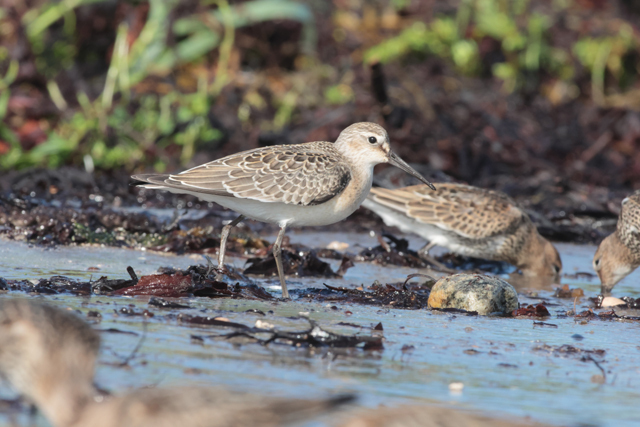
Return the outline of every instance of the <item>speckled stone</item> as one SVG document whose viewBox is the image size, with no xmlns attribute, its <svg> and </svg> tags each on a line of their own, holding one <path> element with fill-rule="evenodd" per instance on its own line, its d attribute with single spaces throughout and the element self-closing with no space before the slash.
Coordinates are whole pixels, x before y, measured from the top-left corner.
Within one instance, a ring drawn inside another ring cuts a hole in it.
<svg viewBox="0 0 640 427">
<path fill-rule="evenodd" d="M 517 293 L 513 286 L 501 279 L 496 277 L 477 274 L 457 274 L 440 278 L 432 288 L 428 302 L 429 308 L 454 308 L 477 312 L 481 315 L 496 314 L 506 314 L 518 309 L 518 302 Z"/>
</svg>

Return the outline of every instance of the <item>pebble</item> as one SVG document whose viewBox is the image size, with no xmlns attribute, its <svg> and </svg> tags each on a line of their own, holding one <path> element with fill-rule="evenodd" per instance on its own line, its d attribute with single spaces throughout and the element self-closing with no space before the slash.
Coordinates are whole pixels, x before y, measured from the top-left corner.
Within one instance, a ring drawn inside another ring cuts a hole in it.
<svg viewBox="0 0 640 427">
<path fill-rule="evenodd" d="M 601 306 L 602 308 L 606 307 L 610 307 L 620 305 L 626 305 L 626 302 L 618 298 L 612 297 L 605 297 L 602 301 Z"/>
<path fill-rule="evenodd" d="M 432 288 L 428 303 L 429 308 L 454 308 L 477 312 L 481 315 L 498 314 L 507 314 L 518 308 L 518 302 L 517 293 L 513 286 L 501 279 L 496 277 L 477 274 L 457 274 L 440 278 Z"/>
<path fill-rule="evenodd" d="M 451 394 L 454 395 L 461 395 L 464 388 L 464 384 L 461 382 L 451 382 L 448 387 Z"/>
<path fill-rule="evenodd" d="M 333 241 L 328 244 L 326 248 L 332 250 L 334 250 L 342 252 L 349 248 L 349 244 L 345 242 L 335 241 Z"/>
</svg>

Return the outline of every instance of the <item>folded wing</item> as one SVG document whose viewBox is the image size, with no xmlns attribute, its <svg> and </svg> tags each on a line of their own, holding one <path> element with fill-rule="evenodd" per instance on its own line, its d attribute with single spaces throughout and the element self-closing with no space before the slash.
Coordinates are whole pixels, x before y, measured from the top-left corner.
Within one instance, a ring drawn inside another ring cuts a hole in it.
<svg viewBox="0 0 640 427">
<path fill-rule="evenodd" d="M 151 188 L 169 187 L 187 192 L 251 199 L 266 202 L 277 202 L 296 205 L 314 205 L 326 202 L 341 193 L 351 180 L 351 172 L 348 165 L 329 141 L 288 146 L 266 147 L 235 154 L 191 169 L 175 175 L 136 175 L 132 178 L 152 184 Z"/>
<path fill-rule="evenodd" d="M 379 188 L 372 188 L 369 198 L 380 204 L 398 211 L 420 222 L 432 225 L 470 239 L 482 239 L 509 232 L 517 227 L 524 221 L 529 221 L 527 215 L 515 205 L 510 198 L 500 193 L 459 184 L 438 184 L 437 190 L 433 191 L 424 185 L 419 185 L 392 190 Z"/>
<path fill-rule="evenodd" d="M 640 190 L 634 193 L 623 200 L 621 213 L 617 225 L 617 233 L 623 243 L 628 247 L 640 250 Z"/>
</svg>

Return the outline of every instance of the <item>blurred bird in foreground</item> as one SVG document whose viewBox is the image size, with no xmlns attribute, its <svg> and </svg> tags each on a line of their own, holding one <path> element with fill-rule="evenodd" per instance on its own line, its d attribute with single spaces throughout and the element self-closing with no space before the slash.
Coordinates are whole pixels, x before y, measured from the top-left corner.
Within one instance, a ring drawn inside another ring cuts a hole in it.
<svg viewBox="0 0 640 427">
<path fill-rule="evenodd" d="M 640 189 L 623 200 L 621 212 L 617 224 L 616 231 L 604 239 L 600 244 L 593 258 L 593 267 L 601 280 L 601 291 L 602 295 L 608 295 L 617 283 L 637 268 L 640 264 Z"/>
<path fill-rule="evenodd" d="M 338 426 L 343 427 L 469 427 L 542 427 L 541 424 L 529 422 L 525 420 L 515 420 L 511 417 L 505 420 L 459 411 L 449 408 L 445 408 L 423 405 L 405 405 L 391 408 L 382 407 L 358 412 Z"/>
<path fill-rule="evenodd" d="M 311 142 L 302 144 L 269 146 L 238 153 L 216 160 L 174 175 L 144 174 L 131 177 L 144 183 L 143 188 L 158 189 L 181 194 L 191 194 L 203 200 L 216 203 L 237 212 L 241 215 L 223 228 L 218 260 L 218 268 L 223 270 L 225 247 L 230 230 L 246 217 L 263 222 L 278 224 L 280 231 L 273 247 L 283 298 L 289 297 L 284 277 L 281 255 L 281 246 L 287 226 L 319 226 L 331 224 L 345 219 L 359 207 L 371 188 L 374 166 L 381 163 L 389 163 L 412 175 L 433 188 L 427 180 L 391 151 L 388 133 L 378 124 L 362 122 L 354 124 L 343 130 L 335 142 Z"/>
<path fill-rule="evenodd" d="M 94 369 L 100 345 L 99 336 L 89 325 L 70 312 L 32 301 L 7 299 L 0 301 L 0 375 L 35 405 L 55 427 L 167 427 L 280 426 L 307 420 L 352 400 L 352 396 L 339 396 L 334 398 L 315 400 L 289 399 L 234 393 L 219 388 L 189 387 L 138 389 L 119 396 L 106 396 L 97 392 L 93 385 Z"/>
<path fill-rule="evenodd" d="M 541 236 L 527 214 L 510 198 L 504 193 L 461 184 L 449 183 L 440 183 L 436 191 L 425 185 L 418 185 L 395 189 L 372 188 L 363 205 L 380 216 L 387 225 L 398 227 L 402 232 L 418 234 L 430 242 L 419 252 L 424 255 L 428 255 L 428 250 L 437 245 L 441 246 L 461 255 L 506 262 L 513 264 L 526 276 L 544 276 L 558 279 L 562 268 L 562 263 L 558 252 L 550 242 Z"/>
</svg>

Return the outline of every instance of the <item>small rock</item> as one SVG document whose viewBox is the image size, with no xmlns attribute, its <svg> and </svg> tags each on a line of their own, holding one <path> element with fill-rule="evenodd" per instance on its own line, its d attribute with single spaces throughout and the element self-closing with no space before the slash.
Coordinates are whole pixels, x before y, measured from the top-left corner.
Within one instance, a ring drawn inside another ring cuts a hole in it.
<svg viewBox="0 0 640 427">
<path fill-rule="evenodd" d="M 345 242 L 333 241 L 327 245 L 327 249 L 329 249 L 343 252 L 344 251 L 349 248 L 349 244 Z"/>
<path fill-rule="evenodd" d="M 255 323 L 255 327 L 259 329 L 273 330 L 275 329 L 275 325 L 272 324 L 265 321 L 259 320 L 258 319 Z"/>
<path fill-rule="evenodd" d="M 190 306 L 168 301 L 162 298 L 152 296 L 149 300 L 148 304 L 154 306 L 164 308 L 172 309 L 191 308 Z"/>
<path fill-rule="evenodd" d="M 87 316 L 88 318 L 101 319 L 102 317 L 101 313 L 97 311 L 91 310 L 87 312 Z"/>
<path fill-rule="evenodd" d="M 448 387 L 451 392 L 462 392 L 464 385 L 462 382 L 451 382 Z"/>
<path fill-rule="evenodd" d="M 497 314 L 505 314 L 510 313 L 518 308 L 517 292 L 509 283 L 496 277 L 474 274 L 457 274 L 441 278 L 436 282 L 431 291 L 428 302 L 429 308 L 453 308 L 476 312 L 481 315 Z"/>
<path fill-rule="evenodd" d="M 621 305 L 626 305 L 626 302 L 621 299 L 613 297 L 606 297 L 602 300 L 601 305 L 602 308 L 606 307 L 609 307 Z"/>
</svg>

